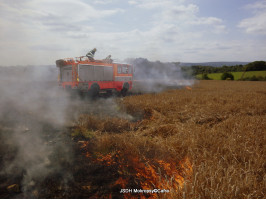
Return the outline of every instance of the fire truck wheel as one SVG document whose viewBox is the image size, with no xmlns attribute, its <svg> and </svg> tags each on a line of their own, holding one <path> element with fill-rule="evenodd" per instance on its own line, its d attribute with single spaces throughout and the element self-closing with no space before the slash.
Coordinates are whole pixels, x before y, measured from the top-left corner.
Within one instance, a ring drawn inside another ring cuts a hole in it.
<svg viewBox="0 0 266 200">
<path fill-rule="evenodd" d="M 113 94 L 112 90 L 107 90 L 106 93 L 107 97 L 109 97 L 113 95 Z"/>
<path fill-rule="evenodd" d="M 94 83 L 91 87 L 90 91 L 90 95 L 93 97 L 95 97 L 99 95 L 100 88 L 98 84 L 96 83 Z"/>
<path fill-rule="evenodd" d="M 124 83 L 123 87 L 121 91 L 121 93 L 123 97 L 126 96 L 127 92 L 129 88 L 129 84 L 128 83 Z"/>
</svg>

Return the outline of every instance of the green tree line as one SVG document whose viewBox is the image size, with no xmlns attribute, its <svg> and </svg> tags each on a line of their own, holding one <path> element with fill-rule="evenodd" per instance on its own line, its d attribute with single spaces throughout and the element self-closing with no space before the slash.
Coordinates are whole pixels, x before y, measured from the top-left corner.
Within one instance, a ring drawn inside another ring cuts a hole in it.
<svg viewBox="0 0 266 200">
<path fill-rule="evenodd" d="M 253 71 L 265 71 L 266 69 L 266 62 L 264 61 L 255 61 L 246 65 L 242 65 L 228 66 L 225 65 L 221 67 L 203 66 L 199 65 L 193 66 L 190 68 L 186 67 L 182 67 L 182 69 L 183 71 L 188 73 L 193 76 L 197 75 L 198 74 L 220 73 L 231 72 Z"/>
</svg>

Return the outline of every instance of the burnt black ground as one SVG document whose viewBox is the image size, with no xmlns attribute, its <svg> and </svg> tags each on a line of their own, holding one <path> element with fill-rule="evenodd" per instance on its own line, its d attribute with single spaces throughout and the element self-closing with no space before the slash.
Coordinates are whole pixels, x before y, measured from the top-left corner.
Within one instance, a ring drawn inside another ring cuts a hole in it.
<svg viewBox="0 0 266 200">
<path fill-rule="evenodd" d="M 0 136 L 1 141 L 0 154 L 0 164 L 1 168 L 0 181 L 0 198 L 99 198 L 107 198 L 107 195 L 112 193 L 117 194 L 112 198 L 122 198 L 119 194 L 120 188 L 111 187 L 118 176 L 116 168 L 102 165 L 95 163 L 85 156 L 85 152 L 81 149 L 77 140 L 72 140 L 67 129 L 59 129 L 36 122 L 37 126 L 42 126 L 43 130 L 43 140 L 48 147 L 54 148 L 53 153 L 49 156 L 51 163 L 49 167 L 54 168 L 53 164 L 59 165 L 58 170 L 54 170 L 44 177 L 39 178 L 33 178 L 31 181 L 35 183 L 34 185 L 29 185 L 26 190 L 23 181 L 26 171 L 23 167 L 20 166 L 13 168 L 11 172 L 4 173 L 4 168 L 10 164 L 16 157 L 18 149 L 16 149 L 9 139 L 11 133 L 9 133 L 1 129 Z M 8 187 L 14 184 L 18 185 L 19 189 L 18 191 L 8 190 Z M 66 155 L 67 154 L 73 158 L 71 160 L 65 159 Z M 22 132 L 19 134 L 32 134 L 28 132 Z M 64 149 L 67 144 L 68 148 Z M 89 189 L 85 187 L 89 185 Z"/>
<path fill-rule="evenodd" d="M 71 125 L 66 127 L 66 124 L 54 124 L 40 116 L 22 109 L 22 111 L 15 106 L 8 106 L 2 111 L 6 112 L 2 116 L 0 123 L 0 198 L 107 198 L 111 195 L 114 199 L 124 197 L 119 192 L 121 187 L 115 183 L 119 176 L 117 166 L 106 166 L 96 162 L 85 156 L 86 152 L 93 151 L 93 147 L 87 146 L 85 150 L 80 147 L 80 140 L 86 141 L 85 137 L 72 139 L 71 134 Z M 67 120 L 74 119 L 74 115 L 78 115 L 87 112 L 86 108 L 91 107 L 91 102 L 78 100 L 80 105 L 72 104 L 67 113 L 71 116 Z M 24 149 L 31 149 L 32 146 L 33 151 L 39 148 L 46 149 L 40 152 L 32 158 L 31 152 L 24 152 Z M 39 164 L 42 167 L 38 174 L 33 176 L 28 175 L 30 169 L 38 170 Z M 103 103 L 98 106 L 100 108 L 104 102 L 114 100 L 101 97 L 96 100 Z M 42 157 L 49 159 L 49 163 L 43 167 L 43 162 Z M 101 114 L 117 115 L 116 111 L 112 114 L 113 108 L 106 113 Z M 91 113 L 95 113 L 99 109 L 95 107 L 96 110 L 90 110 Z M 15 185 L 15 189 L 8 189 L 11 185 Z M 42 174 L 42 168 L 49 171 Z"/>
</svg>

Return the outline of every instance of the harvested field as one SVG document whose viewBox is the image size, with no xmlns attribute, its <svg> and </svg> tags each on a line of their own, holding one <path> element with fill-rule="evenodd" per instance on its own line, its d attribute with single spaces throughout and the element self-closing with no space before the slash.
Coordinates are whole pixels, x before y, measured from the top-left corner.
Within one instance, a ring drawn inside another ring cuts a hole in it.
<svg viewBox="0 0 266 200">
<path fill-rule="evenodd" d="M 99 99 L 94 102 L 76 101 L 69 104 L 67 115 L 74 115 L 67 120 L 73 122 L 64 125 L 50 124 L 40 118 L 35 118 L 31 112 L 24 115 L 31 123 L 32 127 L 14 129 L 16 122 L 12 121 L 11 115 L 7 113 L 5 120 L 1 120 L 0 134 L 2 143 L 0 150 L 0 198 L 7 198 L 151 198 L 265 198 L 266 174 L 265 158 L 266 102 L 266 82 L 200 81 L 192 87 L 168 90 L 157 94 L 132 95 L 122 98 Z M 28 147 L 38 145 L 42 148 L 37 156 L 26 157 L 21 151 L 23 142 L 16 145 L 12 144 L 19 133 L 19 139 L 28 138 L 35 143 L 27 143 Z M 135 191 L 134 189 L 141 189 L 147 191 L 160 188 L 161 193 L 154 193 Z M 46 170 L 42 176 L 35 174 L 39 171 L 32 167 L 36 165 Z M 35 138 L 31 129 L 38 131 L 39 137 Z M 46 151 L 44 160 L 38 156 Z M 23 155 L 27 162 L 17 158 Z M 23 165 L 29 165 L 30 171 Z M 20 115 L 26 114 L 21 110 Z M 120 189 L 132 189 L 123 191 Z"/>
</svg>

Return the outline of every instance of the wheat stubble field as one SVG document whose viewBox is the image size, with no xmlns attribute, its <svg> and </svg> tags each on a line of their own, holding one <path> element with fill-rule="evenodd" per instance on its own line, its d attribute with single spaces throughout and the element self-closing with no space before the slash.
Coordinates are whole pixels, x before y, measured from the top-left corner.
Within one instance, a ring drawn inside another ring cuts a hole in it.
<svg viewBox="0 0 266 200">
<path fill-rule="evenodd" d="M 26 112 L 13 106 L 3 117 L 0 129 L 2 144 L 0 150 L 0 183 L 1 198 L 265 198 L 266 170 L 265 162 L 266 98 L 266 82 L 216 81 L 199 81 L 192 86 L 151 94 L 133 95 L 122 98 L 100 98 L 93 102 L 83 101 L 71 101 L 67 106 L 67 116 L 76 115 L 67 126 L 62 127 L 51 122 L 54 112 L 48 110 L 39 116 L 37 111 Z M 61 105 L 61 101 L 56 101 L 54 107 Z M 40 108 L 46 108 L 47 102 Z M 157 192 L 151 193 L 156 188 Z"/>
<path fill-rule="evenodd" d="M 142 116 L 141 120 L 135 122 L 119 119 L 110 119 L 100 120 L 91 116 L 81 116 L 78 127 L 93 131 L 88 134 L 95 139 L 94 150 L 110 157 L 104 161 L 112 160 L 111 156 L 119 158 L 115 160 L 123 165 L 119 168 L 121 172 L 117 183 L 123 188 L 129 188 L 133 178 L 144 188 L 152 188 L 170 189 L 170 193 L 158 194 L 151 197 L 180 198 L 265 198 L 265 136 L 266 124 L 265 120 L 266 108 L 266 83 L 261 82 L 205 81 L 201 81 L 190 88 L 186 88 L 178 90 L 171 90 L 156 94 L 147 94 L 127 97 L 118 103 L 132 116 Z M 190 160 L 187 173 L 184 168 L 179 169 L 183 158 Z M 183 172 L 184 179 L 177 176 Z M 145 164 L 140 166 L 139 161 Z M 180 184 L 177 190 L 176 184 Z M 165 165 L 160 165 L 163 161 Z"/>
</svg>

